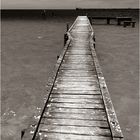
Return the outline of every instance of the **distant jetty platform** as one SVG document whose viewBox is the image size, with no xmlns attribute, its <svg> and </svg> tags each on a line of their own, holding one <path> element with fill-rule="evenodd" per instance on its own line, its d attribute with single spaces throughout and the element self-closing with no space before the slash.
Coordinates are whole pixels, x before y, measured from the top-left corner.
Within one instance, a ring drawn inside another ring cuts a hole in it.
<svg viewBox="0 0 140 140">
<path fill-rule="evenodd" d="M 129 16 L 137 18 L 139 18 L 139 9 L 87 9 L 77 8 L 75 9 L 2 9 L 1 12 L 1 17 L 4 18 L 9 18 L 13 17 L 20 18 L 36 18 L 49 17 L 60 16 L 65 17 L 70 16 L 74 16 L 76 17 L 80 15 L 81 16 L 99 16 Z"/>
</svg>

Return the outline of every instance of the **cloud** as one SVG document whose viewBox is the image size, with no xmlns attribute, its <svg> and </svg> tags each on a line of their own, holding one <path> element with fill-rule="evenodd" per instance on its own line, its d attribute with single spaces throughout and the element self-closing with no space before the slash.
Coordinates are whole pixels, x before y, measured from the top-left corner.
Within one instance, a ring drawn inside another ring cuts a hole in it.
<svg viewBox="0 0 140 140">
<path fill-rule="evenodd" d="M 57 8 L 61 9 L 62 8 L 69 9 L 78 7 L 85 8 L 138 8 L 138 6 L 139 0 L 3 0 L 1 1 L 2 7 L 3 8 L 22 8 L 26 9 L 30 8 L 37 9 L 41 8 L 45 9 L 50 8 Z"/>
</svg>

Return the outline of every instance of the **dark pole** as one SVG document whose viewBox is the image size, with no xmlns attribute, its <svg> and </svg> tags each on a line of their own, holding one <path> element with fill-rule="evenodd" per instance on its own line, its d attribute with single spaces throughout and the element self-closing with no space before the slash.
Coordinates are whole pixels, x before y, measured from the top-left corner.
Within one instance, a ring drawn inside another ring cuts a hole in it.
<svg viewBox="0 0 140 140">
<path fill-rule="evenodd" d="M 67 32 L 69 29 L 69 24 L 67 22 Z"/>
</svg>

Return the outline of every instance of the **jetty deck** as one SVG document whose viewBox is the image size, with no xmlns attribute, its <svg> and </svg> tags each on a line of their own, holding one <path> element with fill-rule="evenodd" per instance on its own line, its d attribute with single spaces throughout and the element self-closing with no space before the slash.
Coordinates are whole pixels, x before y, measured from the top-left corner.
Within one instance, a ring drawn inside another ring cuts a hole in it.
<svg viewBox="0 0 140 140">
<path fill-rule="evenodd" d="M 107 87 L 98 61 L 94 47 L 94 32 L 87 17 L 85 16 L 78 16 L 77 18 L 67 33 L 68 39 L 63 51 L 58 60 L 52 77 L 49 81 L 48 88 L 47 92 L 49 93 L 47 100 L 36 129 L 34 134 L 32 140 L 122 140 L 123 136 L 113 107 Z"/>
</svg>

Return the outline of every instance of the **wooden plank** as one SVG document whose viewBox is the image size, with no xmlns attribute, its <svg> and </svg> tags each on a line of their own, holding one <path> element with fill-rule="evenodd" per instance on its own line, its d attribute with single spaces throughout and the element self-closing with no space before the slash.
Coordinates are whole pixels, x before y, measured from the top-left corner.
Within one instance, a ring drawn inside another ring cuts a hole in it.
<svg viewBox="0 0 140 140">
<path fill-rule="evenodd" d="M 72 29 L 78 31 L 80 30 L 81 31 L 90 31 L 90 29 L 89 25 L 85 26 L 81 26 L 83 25 L 79 26 L 76 26 Z"/>
<path fill-rule="evenodd" d="M 58 83 L 55 85 L 54 84 L 54 88 L 62 89 L 65 88 L 63 89 L 67 88 L 68 91 L 69 89 L 72 90 L 80 90 L 81 89 L 81 90 L 84 89 L 92 90 L 99 89 L 99 85 L 97 84 L 92 85 L 80 84 L 66 84 L 68 83 L 64 84 Z M 75 89 L 75 88 L 76 88 L 77 89 Z M 80 89 L 79 89 L 79 88 L 80 88 Z"/>
<path fill-rule="evenodd" d="M 66 74 L 70 74 L 74 73 L 79 74 L 79 73 L 86 74 L 84 73 L 91 74 L 95 74 L 95 70 L 91 71 L 85 70 L 79 70 L 81 71 L 77 70 L 61 70 L 57 73 L 61 74 L 60 73 Z M 97 75 L 96 76 L 97 78 Z"/>
<path fill-rule="evenodd" d="M 81 66 L 86 67 L 88 68 L 89 66 L 94 67 L 92 63 L 92 65 L 88 63 L 86 64 L 82 63 L 84 64 L 79 64 L 79 65 L 72 63 L 68 64 L 70 63 L 62 63 L 61 67 L 62 66 L 69 67 L 69 66 L 73 67 L 71 66 L 76 67 L 80 67 L 78 66 L 83 67 Z"/>
<path fill-rule="evenodd" d="M 86 77 L 92 77 L 92 76 L 96 77 L 97 76 L 95 71 L 83 72 L 79 72 L 79 73 L 74 71 L 74 70 L 71 70 L 75 72 L 59 72 L 58 74 L 58 78 L 65 77 L 79 77 L 77 78 Z M 76 69 L 76 71 L 77 71 L 77 70 Z"/>
<path fill-rule="evenodd" d="M 95 95 L 93 94 L 98 95 L 98 94 L 101 95 L 101 94 L 100 90 L 71 90 L 73 89 L 69 90 L 66 90 L 62 89 L 64 90 L 60 89 L 62 90 L 58 89 L 54 89 L 53 87 L 52 93 L 55 94 L 55 93 L 59 94 L 57 93 L 62 94 L 72 94 L 77 95 L 75 94 L 80 95 Z"/>
<path fill-rule="evenodd" d="M 90 37 L 90 34 L 89 33 L 85 33 L 83 32 L 79 34 L 80 33 L 74 33 L 74 31 L 71 35 L 74 39 L 78 39 L 82 40 L 81 39 L 86 41 L 84 43 L 88 40 L 86 39 Z"/>
<path fill-rule="evenodd" d="M 100 113 L 100 111 L 98 112 L 96 112 L 98 113 L 93 115 L 87 114 L 83 114 L 78 112 L 76 113 L 66 113 L 62 112 L 64 113 L 56 112 L 45 112 L 43 116 L 45 118 L 52 118 L 56 119 L 54 118 L 59 119 L 68 119 L 83 120 L 94 120 L 103 121 L 107 121 L 107 119 L 106 114 L 101 113 L 103 112 Z"/>
<path fill-rule="evenodd" d="M 78 53 L 81 52 L 85 53 L 86 52 L 91 53 L 91 52 L 90 48 L 80 47 L 79 46 L 79 50 L 77 46 L 77 48 L 73 47 L 69 47 L 67 51 L 69 53 L 74 53 L 72 52 L 76 53 L 74 52 Z"/>
<path fill-rule="evenodd" d="M 66 76 L 68 77 L 64 76 L 66 77 L 63 77 L 59 78 L 61 77 L 57 78 L 56 82 L 80 82 L 81 80 L 81 84 L 84 82 L 97 82 L 98 84 L 98 80 L 96 78 L 94 79 L 95 78 L 91 79 L 86 79 L 86 77 L 82 77 L 81 79 L 81 77 L 77 79 L 76 78 L 78 77 L 72 78 L 74 77 L 70 77 Z M 85 79 L 84 80 L 84 78 L 85 78 Z"/>
<path fill-rule="evenodd" d="M 67 133 L 53 133 L 55 132 L 49 133 L 51 132 L 48 133 L 44 132 L 40 132 L 39 139 L 46 140 L 111 140 L 113 139 L 109 136 L 110 137 L 102 136 L 95 136 L 91 135 L 93 136 L 89 135 L 81 135 L 77 134 L 79 135 Z"/>
<path fill-rule="evenodd" d="M 69 59 L 65 59 L 64 58 L 63 63 L 70 63 L 74 64 L 72 63 L 77 64 L 77 63 L 81 64 L 84 63 L 82 64 L 90 63 L 88 64 L 93 63 L 93 59 L 88 60 L 84 60 L 78 59 L 75 61 L 75 59 L 71 60 L 73 59 L 69 60 L 71 59 L 67 60 Z"/>
<path fill-rule="evenodd" d="M 77 62 L 81 63 L 84 62 L 82 63 L 89 62 L 87 63 L 92 62 L 93 62 L 93 59 L 91 58 L 84 58 L 86 59 L 82 58 L 66 58 L 62 61 L 65 62 L 74 62 L 79 63 Z"/>
<path fill-rule="evenodd" d="M 45 125 L 40 125 L 40 132 L 47 132 L 45 133 L 49 132 L 48 133 L 52 132 L 69 134 L 76 134 L 83 135 L 87 135 L 94 136 L 92 135 L 99 136 L 111 136 L 110 130 L 109 129 L 105 129 L 97 127 L 85 127 L 69 126 L 57 126 L 51 125 L 43 126 Z"/>
<path fill-rule="evenodd" d="M 96 127 L 109 128 L 107 121 L 96 121 L 82 120 L 68 119 L 52 119 L 48 118 L 48 119 L 43 118 L 41 124 L 50 125 L 66 126 L 75 126 L 90 127 Z"/>
<path fill-rule="evenodd" d="M 71 81 L 73 82 L 69 81 L 65 82 L 63 81 L 59 81 L 61 82 L 55 82 L 55 86 L 56 84 L 59 85 L 57 84 L 66 85 L 80 85 L 81 83 L 81 81 Z M 90 81 L 84 81 L 86 82 L 82 82 L 82 86 L 83 85 L 89 86 L 98 85 L 98 82 L 97 81 L 93 81 L 89 82 Z"/>
<path fill-rule="evenodd" d="M 92 73 L 96 71 L 96 69 L 95 69 L 92 71 L 80 69 L 81 70 L 59 70 L 58 74 L 59 73 L 63 73 L 61 72 L 66 73 Z M 97 75 L 96 76 L 97 78 Z"/>
<path fill-rule="evenodd" d="M 97 74 L 95 75 L 96 70 L 95 69 L 91 70 L 85 69 L 75 69 L 77 70 L 73 69 L 65 69 L 67 70 L 60 69 L 58 73 L 58 74 L 61 73 L 70 73 L 68 74 L 74 73 L 81 74 L 79 73 L 85 74 L 83 73 L 93 74 L 94 72 L 94 75 L 92 76 L 86 76 L 91 79 L 92 77 L 96 77 L 97 79 Z"/>
<path fill-rule="evenodd" d="M 55 87 L 52 89 L 56 90 L 60 91 L 58 90 L 69 91 L 91 91 L 98 90 L 99 92 L 100 88 L 96 86 L 89 87 L 91 86 L 84 87 L 80 86 L 82 87 Z"/>
<path fill-rule="evenodd" d="M 55 82 L 56 85 L 80 85 L 82 83 L 79 81 L 71 81 L 63 82 L 65 81 L 61 81 L 59 82 Z M 90 86 L 99 85 L 98 82 L 99 81 L 84 81 L 83 80 L 82 85 L 86 86 Z"/>
<path fill-rule="evenodd" d="M 54 98 L 66 98 L 79 99 L 93 99 L 91 100 L 98 99 L 102 99 L 102 98 L 101 94 L 96 95 L 88 94 L 90 95 L 84 94 L 81 95 L 80 93 L 79 95 L 73 94 L 65 94 L 59 93 L 61 94 L 51 94 L 51 96 L 49 97 Z"/>
<path fill-rule="evenodd" d="M 85 47 L 90 47 L 88 46 L 90 42 L 86 40 L 80 40 L 72 38 L 72 41 L 75 46 L 78 44 L 81 45 L 83 44 L 83 47 L 85 44 Z M 86 34 L 83 32 L 79 32 L 79 34 L 83 34 L 81 33 Z M 78 33 L 77 36 L 78 38 Z M 75 35 L 76 35 L 76 34 L 75 33 Z"/>
<path fill-rule="evenodd" d="M 63 61 L 63 64 L 68 64 L 66 63 L 73 64 L 80 64 L 81 65 L 82 64 L 87 65 L 85 64 L 95 66 L 93 62 L 94 61 Z"/>
<path fill-rule="evenodd" d="M 95 69 L 93 66 L 89 65 L 82 65 L 84 66 L 80 65 L 63 65 L 62 63 L 62 67 L 61 65 L 60 70 L 83 70 L 94 71 Z"/>
<path fill-rule="evenodd" d="M 67 99 L 63 98 L 51 98 L 50 97 L 49 102 L 56 103 L 56 102 L 59 103 L 63 103 L 61 102 L 66 103 L 82 103 L 89 104 L 87 103 L 93 104 L 91 103 L 95 104 L 99 104 L 97 103 L 102 104 L 103 102 L 103 101 L 99 99 L 93 99 L 95 100 L 91 99 L 75 99 L 71 98 Z"/>
<path fill-rule="evenodd" d="M 51 107 L 47 107 L 45 111 L 46 112 L 52 112 L 63 113 L 67 113 L 78 114 L 76 113 L 81 114 L 87 114 L 91 116 L 94 116 L 96 114 L 97 115 L 98 114 L 105 115 L 106 114 L 105 110 L 102 110 L 98 109 L 100 110 L 94 109 L 89 109 L 91 110 L 85 109 L 81 109 L 73 108 L 69 108 L 61 107 L 63 108 L 53 107 L 49 108 Z"/>
<path fill-rule="evenodd" d="M 90 77 L 74 77 L 70 76 L 72 77 L 68 77 L 64 76 L 66 77 L 57 77 L 56 82 L 63 81 L 67 81 L 71 82 L 74 81 L 72 82 L 76 81 L 75 82 L 79 81 L 84 82 L 90 82 L 94 81 L 98 82 L 97 77 L 96 76 L 92 77 L 94 76 Z"/>
<path fill-rule="evenodd" d="M 81 70 L 79 69 L 87 70 L 88 68 L 89 71 L 93 71 L 95 69 L 92 67 L 85 67 L 79 66 L 75 67 L 71 66 L 67 67 L 62 66 L 60 69 L 61 70 Z"/>
<path fill-rule="evenodd" d="M 74 69 L 76 72 L 76 69 L 85 70 L 91 71 L 91 68 L 94 72 L 95 71 L 95 67 L 93 65 L 89 65 L 85 64 L 82 65 L 78 64 L 80 65 L 74 64 L 62 64 L 61 67 L 61 69 L 66 68 L 69 70 Z M 79 72 L 80 74 L 80 71 Z"/>
<path fill-rule="evenodd" d="M 81 51 L 77 52 L 75 51 L 73 52 L 67 52 L 66 55 L 90 55 L 92 53 L 90 52 L 79 52 Z"/>
<path fill-rule="evenodd" d="M 89 59 L 87 58 L 91 59 L 92 58 L 91 54 L 89 55 L 84 55 L 86 54 L 80 55 L 71 55 L 65 54 L 65 59 L 69 58 L 73 59 L 78 58 Z"/>
<path fill-rule="evenodd" d="M 48 103 L 47 107 L 55 107 L 62 108 L 60 107 L 71 108 L 76 108 L 79 109 L 77 108 L 82 109 L 104 109 L 104 108 L 103 104 L 81 104 L 67 103 Z"/>
<path fill-rule="evenodd" d="M 73 51 L 69 52 L 67 51 L 66 55 L 91 55 L 91 52 L 87 51 Z"/>
<path fill-rule="evenodd" d="M 76 60 L 80 59 L 83 60 L 81 59 L 86 60 L 92 60 L 92 59 L 91 55 L 67 55 L 69 54 L 65 55 L 65 59 L 70 59 L 74 60 L 72 59 Z"/>
<path fill-rule="evenodd" d="M 81 45 L 76 45 L 75 47 L 75 44 L 70 44 L 70 45 L 67 51 L 69 52 L 74 51 L 90 51 L 90 47 L 89 46 Z"/>
<path fill-rule="evenodd" d="M 66 58 L 62 61 L 70 61 L 83 62 L 90 62 L 88 61 L 93 62 L 93 59 L 91 58 L 84 58 L 80 57 L 82 58 L 78 58 L 74 57 L 76 58 L 72 57 L 68 57 Z"/>
<path fill-rule="evenodd" d="M 79 77 L 91 77 L 89 76 L 93 77 L 91 76 L 96 76 L 96 73 L 92 71 L 91 72 L 93 73 L 79 73 L 81 72 L 77 73 L 76 72 L 70 73 L 59 73 L 58 76 L 61 77 L 76 77 L 74 78 Z"/>
</svg>

